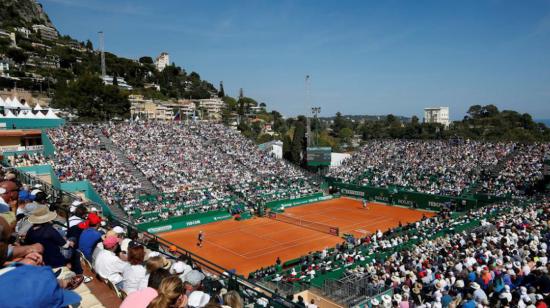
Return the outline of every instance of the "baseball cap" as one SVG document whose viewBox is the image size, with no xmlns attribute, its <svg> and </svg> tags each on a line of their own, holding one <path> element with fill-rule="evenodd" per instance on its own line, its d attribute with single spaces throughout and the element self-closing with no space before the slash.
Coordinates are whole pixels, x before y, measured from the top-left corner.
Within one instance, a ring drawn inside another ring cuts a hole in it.
<svg viewBox="0 0 550 308">
<path fill-rule="evenodd" d="M 0 270 L 0 290 L 4 290 L 7 292 L 0 292 L 0 303 L 2 303 L 2 307 L 64 307 L 77 304 L 81 302 L 81 297 L 75 292 L 64 289 L 60 287 L 54 274 L 50 267 L 44 266 L 36 266 L 19 264 L 15 264 Z"/>
<path fill-rule="evenodd" d="M 207 305 L 210 299 L 210 295 L 207 294 L 201 291 L 194 291 L 189 295 L 188 302 L 188 306 L 191 307 L 203 307 Z"/>
<path fill-rule="evenodd" d="M 97 225 L 103 220 L 97 214 L 93 213 L 89 213 L 87 219 L 90 225 Z"/>
<path fill-rule="evenodd" d="M 21 190 L 19 193 L 19 201 L 33 201 L 35 199 L 35 195 L 31 195 L 28 190 Z"/>
<path fill-rule="evenodd" d="M 115 247 L 119 242 L 120 241 L 118 237 L 114 236 L 108 236 L 103 240 L 103 244 L 106 249 L 109 249 Z"/>
<path fill-rule="evenodd" d="M 118 226 L 115 226 L 112 230 L 117 234 L 124 234 L 125 232 L 125 231 L 122 227 Z"/>
<path fill-rule="evenodd" d="M 185 281 L 189 283 L 193 286 L 196 286 L 200 284 L 205 277 L 205 275 L 199 271 L 195 270 L 191 270 L 186 276 L 185 274 Z"/>
</svg>

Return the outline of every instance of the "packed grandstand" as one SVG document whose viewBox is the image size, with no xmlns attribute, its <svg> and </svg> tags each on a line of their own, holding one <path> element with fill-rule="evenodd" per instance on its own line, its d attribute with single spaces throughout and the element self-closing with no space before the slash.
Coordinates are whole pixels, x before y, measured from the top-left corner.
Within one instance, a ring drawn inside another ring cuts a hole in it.
<svg viewBox="0 0 550 308">
<path fill-rule="evenodd" d="M 444 141 L 382 140 L 368 141 L 341 166 L 330 170 L 326 178 L 334 187 L 323 186 L 319 177 L 259 150 L 256 145 L 236 131 L 220 124 L 198 123 L 120 122 L 116 123 L 66 125 L 46 132 L 56 151 L 51 157 L 41 154 L 17 155 L 7 162 L 13 167 L 51 164 L 57 178 L 63 183 L 88 180 L 107 207 L 68 193 L 63 203 L 55 199 L 56 191 L 37 179 L 16 170 L 2 168 L 0 176 L 2 240 L 0 249 L 3 267 L 0 273 L 2 290 L 8 290 L 25 276 L 45 286 L 29 298 L 54 307 L 87 305 L 93 296 L 83 290 L 91 281 L 101 280 L 122 298 L 121 307 L 255 307 L 317 307 L 316 303 L 293 295 L 299 291 L 309 289 L 343 306 L 378 307 L 545 307 L 550 295 L 550 280 L 548 258 L 550 199 L 536 187 L 544 180 L 544 158 L 550 151 L 550 144 L 495 143 L 472 141 L 451 142 Z M 232 214 L 257 213 L 259 205 L 279 200 L 293 200 L 316 193 L 339 193 L 338 184 L 361 187 L 392 188 L 429 195 L 459 197 L 476 193 L 496 198 L 459 211 L 453 204 L 440 208 L 436 216 L 387 230 L 379 230 L 363 237 L 345 235 L 341 244 L 291 260 L 238 276 L 151 234 L 134 225 L 220 210 Z M 19 301 L 25 306 L 25 296 L 0 291 L 0 303 Z M 116 208 L 125 210 L 124 217 L 114 217 L 109 211 Z M 27 265 L 52 267 L 57 270 L 31 270 Z M 155 194 L 145 188 L 151 183 Z"/>
</svg>

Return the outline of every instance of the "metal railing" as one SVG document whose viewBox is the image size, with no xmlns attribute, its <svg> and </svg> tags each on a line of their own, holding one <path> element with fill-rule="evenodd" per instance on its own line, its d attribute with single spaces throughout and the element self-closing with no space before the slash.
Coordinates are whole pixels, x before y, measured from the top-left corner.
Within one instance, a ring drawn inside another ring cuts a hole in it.
<svg viewBox="0 0 550 308">
<path fill-rule="evenodd" d="M 182 258 L 191 262 L 194 268 L 199 269 L 209 276 L 218 278 L 226 282 L 225 288 L 229 290 L 237 290 L 241 295 L 247 304 L 251 304 L 256 303 L 257 299 L 264 298 L 269 302 L 268 307 L 295 307 L 294 303 L 289 301 L 273 290 L 267 288 L 250 281 L 241 276 L 236 275 L 227 269 L 208 260 L 154 234 L 152 234 L 140 229 L 125 218 L 115 217 L 110 211 L 106 213 L 102 206 L 91 201 L 87 201 L 88 205 L 103 209 L 105 214 L 110 221 L 112 225 L 119 225 L 124 227 L 130 232 L 136 232 L 142 235 L 141 239 L 142 243 L 172 258 Z M 32 174 L 23 172 L 15 169 L 9 169 L 16 175 L 16 179 L 23 183 L 30 185 L 40 184 L 41 188 L 48 196 L 48 201 L 51 205 L 55 205 L 55 209 L 64 213 L 65 218 L 68 218 L 70 204 L 75 200 L 81 200 L 78 196 L 70 192 L 60 190 L 40 179 Z"/>
<path fill-rule="evenodd" d="M 328 297 L 346 306 L 352 306 L 356 303 L 362 301 L 366 298 L 374 296 L 383 292 L 388 289 L 384 286 L 374 285 L 372 282 L 371 275 L 360 276 L 356 275 L 348 275 L 339 279 L 326 279 L 323 285 L 322 292 Z"/>
</svg>

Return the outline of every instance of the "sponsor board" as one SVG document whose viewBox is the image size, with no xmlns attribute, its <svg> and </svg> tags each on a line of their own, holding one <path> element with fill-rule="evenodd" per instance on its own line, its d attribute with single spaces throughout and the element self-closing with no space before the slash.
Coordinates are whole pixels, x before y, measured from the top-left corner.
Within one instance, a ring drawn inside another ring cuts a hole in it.
<svg viewBox="0 0 550 308">
<path fill-rule="evenodd" d="M 224 220 L 232 217 L 229 213 L 228 215 L 220 216 L 213 217 L 213 221 Z"/>
<path fill-rule="evenodd" d="M 381 196 L 375 196 L 375 200 L 377 201 L 386 203 L 390 203 L 390 201 L 389 197 L 380 195 Z"/>
<path fill-rule="evenodd" d="M 414 206 L 414 201 L 410 200 L 402 199 L 398 199 L 396 202 L 396 204 L 408 206 Z"/>
<path fill-rule="evenodd" d="M 149 228 L 147 231 L 150 233 L 155 233 L 168 231 L 172 229 L 172 225 L 164 225 L 159 227 Z"/>
<path fill-rule="evenodd" d="M 429 201 L 428 204 L 428 206 L 433 207 L 444 207 L 446 203 L 442 202 Z"/>
<path fill-rule="evenodd" d="M 343 188 L 340 190 L 342 194 L 344 194 L 348 195 L 364 197 L 365 196 L 365 192 L 352 190 L 350 189 Z"/>
</svg>

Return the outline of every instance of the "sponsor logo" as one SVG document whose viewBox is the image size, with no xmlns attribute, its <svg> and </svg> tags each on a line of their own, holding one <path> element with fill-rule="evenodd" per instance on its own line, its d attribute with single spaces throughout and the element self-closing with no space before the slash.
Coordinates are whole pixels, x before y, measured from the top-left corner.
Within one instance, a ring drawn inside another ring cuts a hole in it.
<svg viewBox="0 0 550 308">
<path fill-rule="evenodd" d="M 433 207 L 441 207 L 445 206 L 445 203 L 439 202 L 430 201 L 429 203 L 428 201 L 428 206 Z"/>
<path fill-rule="evenodd" d="M 172 225 L 165 225 L 165 226 L 150 228 L 149 227 L 148 232 L 153 233 L 168 231 L 172 229 Z"/>
<path fill-rule="evenodd" d="M 223 216 L 217 216 L 213 218 L 214 221 L 223 220 L 231 217 L 231 215 L 225 215 Z"/>
<path fill-rule="evenodd" d="M 341 192 L 344 194 L 358 196 L 364 196 L 364 192 L 351 190 L 349 189 L 341 189 Z"/>
<path fill-rule="evenodd" d="M 186 222 L 186 226 L 191 226 L 200 224 L 202 222 L 198 219 L 196 220 L 194 220 Z"/>
<path fill-rule="evenodd" d="M 389 197 L 385 196 L 377 196 L 374 198 L 378 201 L 387 202 L 389 202 Z"/>
<path fill-rule="evenodd" d="M 410 200 L 400 199 L 398 201 L 397 199 L 397 204 L 405 205 L 409 206 L 413 206 L 414 204 L 414 202 Z"/>
</svg>

